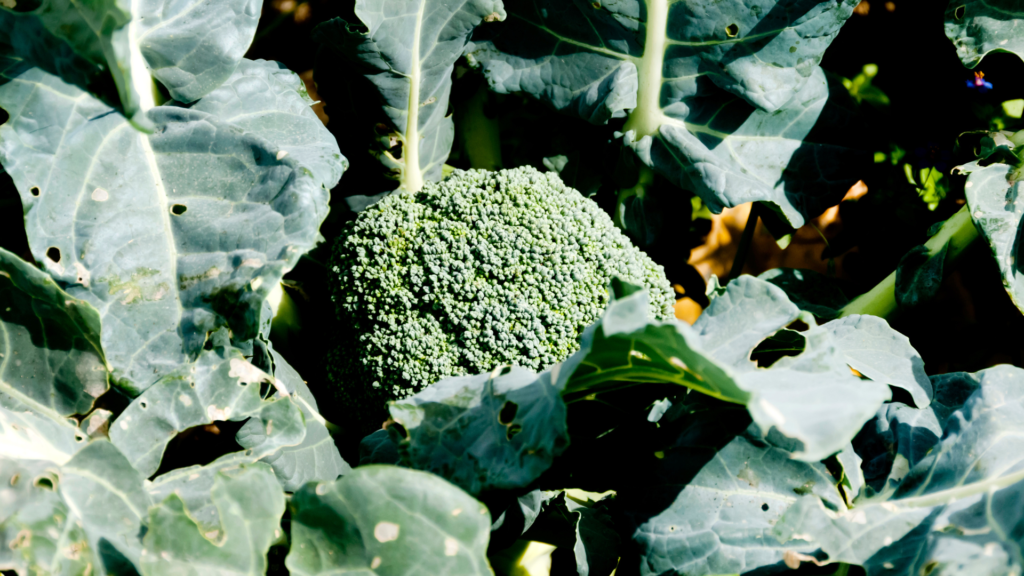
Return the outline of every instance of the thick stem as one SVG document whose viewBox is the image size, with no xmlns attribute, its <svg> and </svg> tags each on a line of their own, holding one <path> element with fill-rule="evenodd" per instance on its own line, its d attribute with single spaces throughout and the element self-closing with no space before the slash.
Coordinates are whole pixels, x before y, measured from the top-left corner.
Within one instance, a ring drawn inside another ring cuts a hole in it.
<svg viewBox="0 0 1024 576">
<path fill-rule="evenodd" d="M 964 207 L 943 224 L 939 232 L 925 243 L 930 255 L 936 254 L 943 246 L 948 244 L 944 269 L 949 269 L 959 255 L 977 239 L 979 234 L 973 223 L 968 206 Z M 839 317 L 857 314 L 868 314 L 885 318 L 896 312 L 898 307 L 895 295 L 896 272 L 894 271 L 880 283 L 866 293 L 854 299 L 839 311 Z"/>
<path fill-rule="evenodd" d="M 490 118 L 485 114 L 484 109 L 489 93 L 486 83 L 479 78 L 474 76 L 478 86 L 474 93 L 457 112 L 456 127 L 461 133 L 464 144 L 464 148 L 469 160 L 470 167 L 493 171 L 502 169 L 502 163 L 500 133 L 500 125 L 497 118 Z"/>
<path fill-rule="evenodd" d="M 637 67 L 638 79 L 637 106 L 630 114 L 623 128 L 624 132 L 635 131 L 635 141 L 645 136 L 651 136 L 657 133 L 663 118 L 660 105 L 660 100 L 664 63 L 664 57 L 667 46 L 666 31 L 668 24 L 669 0 L 648 0 L 645 27 L 646 31 L 643 57 L 638 61 L 634 61 Z"/>
<path fill-rule="evenodd" d="M 732 266 L 727 278 L 726 283 L 741 274 L 751 246 L 755 229 L 760 218 L 759 202 L 752 203 L 750 212 L 744 228 Z"/>
<path fill-rule="evenodd" d="M 639 170 L 639 176 L 637 184 L 630 188 L 623 189 L 619 190 L 614 218 L 614 223 L 622 229 L 626 229 L 624 218 L 625 212 L 624 201 L 631 197 L 638 197 L 642 199 L 647 196 L 647 190 L 654 184 L 655 178 L 655 174 L 654 170 L 642 162 L 638 162 Z"/>
<path fill-rule="evenodd" d="M 420 143 L 421 138 L 419 133 L 420 87 L 422 80 L 422 65 L 420 52 L 421 32 L 424 17 L 422 13 L 427 3 L 423 1 L 417 18 L 411 43 L 412 48 L 410 56 L 411 67 L 408 79 L 410 86 L 405 130 L 402 136 L 403 146 L 402 154 L 404 165 L 401 177 L 401 188 L 417 193 L 425 183 L 420 165 Z"/>
</svg>

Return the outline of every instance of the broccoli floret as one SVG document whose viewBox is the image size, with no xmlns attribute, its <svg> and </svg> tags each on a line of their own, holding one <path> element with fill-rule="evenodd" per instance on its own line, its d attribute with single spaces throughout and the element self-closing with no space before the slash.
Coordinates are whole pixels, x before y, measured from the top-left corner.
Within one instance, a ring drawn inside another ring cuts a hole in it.
<svg viewBox="0 0 1024 576">
<path fill-rule="evenodd" d="M 608 300 L 607 286 L 613 276 L 647 287 L 651 296 L 650 316 L 661 319 L 673 316 L 674 293 L 661 267 L 635 247 L 598 205 L 562 183 L 557 174 L 524 167 L 496 172 L 476 170 L 457 171 L 440 183 L 427 183 L 420 192 L 396 192 L 362 212 L 336 243 L 332 263 L 334 300 L 341 320 L 352 333 L 328 361 L 332 378 L 342 396 L 393 399 L 406 397 L 447 376 L 482 373 L 505 363 L 540 370 L 566 359 L 578 348 L 578 335 L 601 316 Z"/>
</svg>

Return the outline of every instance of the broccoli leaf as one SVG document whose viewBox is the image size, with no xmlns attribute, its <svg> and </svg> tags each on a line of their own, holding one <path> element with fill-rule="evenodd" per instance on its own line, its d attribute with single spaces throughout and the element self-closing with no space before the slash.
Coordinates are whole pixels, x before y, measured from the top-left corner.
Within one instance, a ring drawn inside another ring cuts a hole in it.
<svg viewBox="0 0 1024 576">
<path fill-rule="evenodd" d="M 0 447 L 0 468 L 3 472 L 3 481 L 0 485 L 0 551 L 0 569 L 12 569 L 42 573 L 123 573 L 126 567 L 134 568 L 142 553 L 142 544 L 138 537 L 150 500 L 143 488 L 143 480 L 114 446 L 103 439 L 87 444 L 67 461 L 43 459 L 52 454 L 46 451 L 11 459 Z M 5 408 L 0 408 L 0 435 L 6 444 L 10 424 Z M 31 430 L 23 420 L 18 431 L 38 438 L 46 429 Z"/>
<path fill-rule="evenodd" d="M 218 472 L 214 477 L 212 490 L 207 493 L 218 515 L 214 526 L 205 526 L 196 521 L 182 497 L 175 493 L 170 494 L 159 504 L 150 509 L 146 534 L 143 540 L 146 549 L 140 565 L 145 576 L 216 573 L 220 574 L 261 575 L 267 572 L 267 553 L 272 543 L 282 538 L 281 519 L 285 509 L 285 497 L 271 469 L 263 463 L 242 464 L 233 470 Z"/>
<path fill-rule="evenodd" d="M 770 537 L 771 529 L 804 494 L 813 494 L 833 509 L 845 511 L 846 507 L 823 463 L 794 461 L 785 450 L 770 446 L 758 437 L 755 427 L 731 441 L 709 459 L 696 453 L 704 446 L 683 435 L 678 444 L 665 452 L 657 482 L 642 482 L 620 492 L 622 510 L 636 526 L 632 536 L 639 549 L 641 574 L 683 573 L 688 574 L 720 574 L 743 573 L 785 561 L 787 555 L 813 553 L 816 547 L 811 543 L 794 543 L 784 548 Z"/>
<path fill-rule="evenodd" d="M 21 65 L 6 69 L 0 89 L 0 103 L 12 116 L 1 128 L 0 161 L 14 179 L 26 210 L 26 226 L 34 257 L 73 295 L 100 308 L 103 321 L 102 343 L 117 386 L 134 396 L 198 356 L 210 331 L 228 325 L 240 341 L 256 336 L 262 302 L 280 279 L 318 239 L 318 227 L 326 215 L 328 193 L 307 168 L 269 142 L 224 123 L 201 111 L 162 106 L 152 109 L 148 117 L 159 128 L 150 136 L 137 131 L 105 104 L 39 69 Z M 49 129 L 37 130 L 43 120 Z"/>
<path fill-rule="evenodd" d="M 472 0 L 456 3 L 448 3 L 435 0 L 419 0 L 397 4 L 383 0 L 356 0 L 355 13 L 368 30 L 363 34 L 339 18 L 322 24 L 316 31 L 318 41 L 328 49 L 358 63 L 361 72 L 375 85 L 394 134 L 379 157 L 387 168 L 397 173 L 403 189 L 418 191 L 426 180 L 441 180 L 441 167 L 448 158 L 454 136 L 454 124 L 448 109 L 454 66 L 475 27 L 482 22 L 505 19 L 501 0 Z M 391 151 L 400 142 L 402 148 Z"/>
<path fill-rule="evenodd" d="M 203 352 L 194 364 L 185 367 L 150 387 L 133 401 L 113 423 L 110 432 L 112 441 L 144 476 L 151 476 L 159 467 L 164 450 L 175 434 L 188 428 L 221 420 L 243 420 L 253 417 L 252 422 L 262 430 L 257 434 L 250 429 L 240 437 L 256 459 L 274 452 L 284 446 L 296 446 L 303 441 L 306 429 L 300 409 L 289 397 L 262 399 L 260 386 L 273 384 L 274 378 L 258 369 L 246 360 L 237 349 L 218 347 L 213 350 Z"/>
<path fill-rule="evenodd" d="M 67 424 L 65 417 L 88 414 L 95 400 L 108 390 L 108 373 L 100 339 L 100 314 L 89 303 L 72 297 L 60 289 L 48 275 L 26 263 L 13 254 L 0 248 L 0 406 L 14 410 L 28 410 L 35 414 L 47 417 L 60 424 Z"/>
<path fill-rule="evenodd" d="M 785 0 L 736 1 L 699 6 L 662 0 L 635 0 L 601 3 L 515 0 L 507 3 L 508 21 L 481 31 L 465 51 L 471 63 L 482 68 L 493 90 L 504 93 L 525 92 L 559 109 L 596 123 L 625 115 L 624 139 L 645 163 L 682 187 L 693 189 L 714 212 L 754 200 L 774 203 L 795 228 L 837 201 L 856 179 L 852 167 L 858 155 L 834 135 L 854 128 L 851 114 L 840 100 L 849 100 L 845 89 L 828 81 L 817 63 L 855 6 L 857 1 Z"/>
<path fill-rule="evenodd" d="M 349 163 L 341 154 L 337 142 L 312 110 L 313 102 L 309 96 L 301 79 L 278 62 L 242 59 L 234 73 L 225 82 L 193 105 L 192 109 L 208 113 L 225 122 L 273 143 L 287 156 L 296 160 L 311 171 L 316 181 L 329 190 L 335 187 Z"/>
<path fill-rule="evenodd" d="M 999 268 L 1005 289 L 1018 309 L 1024 310 L 1024 273 L 1020 268 L 1020 251 L 1018 235 L 1024 213 L 1024 204 L 1017 200 L 1021 190 L 1021 171 L 1024 165 L 1013 153 L 1015 148 L 1012 143 L 996 134 L 994 143 L 990 141 L 984 160 L 1006 160 L 983 164 L 981 159 L 956 168 L 962 173 L 969 174 L 965 187 L 966 197 L 974 225 L 987 242 Z"/>
<path fill-rule="evenodd" d="M 28 0 L 27 6 L 7 5 L 0 6 L 0 31 L 14 31 L 2 36 L 9 39 L 0 43 L 0 56 L 18 60 L 24 59 L 62 77 L 86 90 L 92 88 L 104 92 L 102 82 L 112 78 L 117 93 L 108 95 L 112 105 L 118 106 L 129 118 L 145 124 L 144 111 L 152 106 L 153 99 L 150 75 L 143 62 L 132 49 L 140 22 L 133 20 L 128 0 L 104 0 L 82 3 L 71 0 Z M 68 59 L 56 58 L 53 51 Z"/>
<path fill-rule="evenodd" d="M 957 53 L 966 68 L 975 68 L 988 53 L 995 51 L 1010 52 L 1024 59 L 1024 37 L 1019 30 L 1024 24 L 1024 10 L 1019 3 L 1009 0 L 950 0 L 945 13 L 945 34 L 957 47 Z"/>
<path fill-rule="evenodd" d="M 567 376 L 571 371 L 560 366 L 540 374 L 521 367 L 501 367 L 491 373 L 444 379 L 410 398 L 390 403 L 391 417 L 404 428 L 406 436 L 397 446 L 402 463 L 411 467 L 436 473 L 474 495 L 490 490 L 522 488 L 538 478 L 565 449 L 569 442 L 566 421 L 566 409 L 559 392 L 564 382 L 558 382 L 559 375 Z"/>
<path fill-rule="evenodd" d="M 992 562 L 1004 562 L 1004 573 L 1020 570 L 1018 515 L 1014 510 L 1024 488 L 1024 469 L 1020 443 L 1024 409 L 1024 369 L 1001 365 L 972 375 L 952 375 L 945 384 L 952 384 L 952 399 L 977 386 L 961 407 L 942 420 L 942 438 L 922 457 L 899 482 L 875 497 L 862 500 L 849 512 L 834 513 L 814 498 L 806 498 L 775 526 L 775 533 L 781 542 L 799 540 L 819 545 L 831 561 L 864 564 L 870 573 L 883 569 L 906 573 L 931 571 L 938 566 L 963 562 L 977 549 Z"/>
<path fill-rule="evenodd" d="M 848 303 L 849 299 L 833 281 L 823 275 L 808 269 L 795 269 L 777 268 L 765 272 L 757 277 L 769 282 L 783 289 L 790 301 L 802 310 L 809 312 L 822 319 L 829 320 L 837 317 L 840 309 Z"/>
<path fill-rule="evenodd" d="M 262 461 L 271 465 L 286 491 L 294 492 L 309 481 L 330 481 L 351 471 L 351 467 L 343 460 L 322 416 L 318 412 L 317 404 L 307 385 L 296 371 L 277 352 L 270 348 L 274 364 L 275 398 L 281 399 L 288 396 L 296 401 L 305 421 L 306 433 L 301 443 L 294 446 L 284 446 L 262 457 Z M 265 451 L 267 446 L 282 443 L 269 438 L 277 432 L 266 427 L 261 419 L 251 418 L 238 432 L 236 439 L 243 448 L 259 449 Z"/>
<path fill-rule="evenodd" d="M 381 576 L 399 576 L 417 574 L 443 574 L 455 576 L 488 575 L 492 574 L 486 555 L 491 520 L 487 508 L 467 494 L 434 475 L 390 466 L 373 465 L 360 467 L 336 482 L 307 485 L 294 495 L 290 503 L 292 546 L 285 562 L 291 573 L 303 576 L 322 575 L 352 571 Z"/>
<path fill-rule="evenodd" d="M 255 34 L 262 6 L 259 0 L 220 0 L 216 2 L 206 2 L 202 0 L 145 0 L 136 4 L 138 11 L 133 38 L 153 76 L 165 86 L 173 99 L 193 103 L 228 81 L 251 44 Z"/>
<path fill-rule="evenodd" d="M 66 0 L 20 0 L 0 7 L 0 54 L 18 60 L 23 59 L 100 98 L 120 110 L 137 125 L 149 129 L 152 125 L 144 113 L 156 104 L 153 77 L 164 84 L 173 98 L 187 103 L 197 100 L 224 82 L 233 72 L 253 39 L 260 12 L 259 0 L 229 0 L 213 3 L 196 0 L 146 0 L 139 2 L 112 0 L 83 3 Z"/>
<path fill-rule="evenodd" d="M 767 369 L 759 369 L 748 359 L 757 344 L 800 317 L 800 312 L 776 285 L 743 275 L 730 283 L 724 292 L 714 300 L 692 329 L 680 321 L 654 322 L 645 316 L 647 294 L 637 291 L 611 302 L 603 318 L 585 331 L 575 361 L 579 363 L 569 379 L 564 393 L 574 398 L 621 387 L 624 382 L 662 382 L 682 385 L 722 400 L 745 405 L 756 423 L 767 433 L 773 428 L 797 443 L 794 457 L 814 462 L 842 449 L 891 394 L 886 384 L 920 387 L 928 382 L 907 381 L 902 371 L 894 379 L 886 367 L 887 359 L 857 356 L 856 349 L 864 344 L 838 338 L 831 323 L 805 331 L 805 349 L 797 356 L 782 358 Z M 847 366 L 852 363 L 876 374 L 882 381 L 863 381 L 855 377 Z M 898 337 L 885 325 L 886 337 Z"/>
</svg>

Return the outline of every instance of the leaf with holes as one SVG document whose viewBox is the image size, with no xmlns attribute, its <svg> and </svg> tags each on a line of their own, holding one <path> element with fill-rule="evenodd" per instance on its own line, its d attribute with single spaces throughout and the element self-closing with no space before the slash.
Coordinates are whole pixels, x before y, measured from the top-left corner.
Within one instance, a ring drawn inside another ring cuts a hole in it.
<svg viewBox="0 0 1024 576">
<path fill-rule="evenodd" d="M 1024 24 L 1024 7 L 1012 0 L 950 0 L 945 13 L 945 34 L 957 47 L 957 54 L 966 68 L 975 68 L 989 52 L 1011 52 L 1024 59 L 1024 34 L 1020 31 Z"/>
<path fill-rule="evenodd" d="M 413 468 L 433 472 L 473 494 L 495 490 L 523 488 L 537 479 L 566 448 L 569 442 L 566 424 L 566 408 L 559 393 L 558 368 L 538 374 L 521 367 L 497 368 L 493 373 L 449 378 L 435 384 L 408 399 L 391 402 L 390 415 L 403 429 L 400 433 L 394 425 L 388 430 L 405 437 L 397 444 L 401 462 Z"/>
<path fill-rule="evenodd" d="M 351 467 L 343 460 L 335 443 L 326 426 L 326 422 L 318 411 L 317 404 L 307 385 L 295 370 L 275 351 L 271 348 L 275 371 L 275 398 L 282 400 L 287 397 L 297 404 L 303 415 L 306 431 L 301 443 L 293 446 L 284 446 L 262 457 L 262 461 L 271 465 L 286 491 L 293 492 L 310 481 L 330 481 L 351 471 Z M 251 418 L 238 432 L 236 439 L 243 448 L 265 451 L 267 446 L 276 443 L 271 438 L 275 433 L 265 425 L 262 419 Z"/>
<path fill-rule="evenodd" d="M 27 410 L 65 425 L 69 416 L 88 414 L 95 400 L 108 390 L 108 373 L 101 343 L 100 315 L 92 305 L 67 294 L 45 273 L 29 265 L 13 254 L 0 248 L 0 406 L 10 409 Z"/>
<path fill-rule="evenodd" d="M 603 318 L 585 331 L 564 394 L 571 399 L 623 387 L 623 383 L 674 383 L 722 400 L 745 405 L 756 423 L 767 433 L 773 428 L 796 443 L 793 457 L 814 462 L 841 450 L 891 395 L 886 383 L 857 379 L 848 368 L 849 356 L 843 352 L 844 343 L 835 336 L 830 324 L 804 331 L 804 349 L 798 355 L 782 358 L 766 369 L 758 368 L 749 356 L 760 343 L 803 315 L 778 286 L 749 276 L 742 276 L 730 282 L 724 292 L 713 300 L 692 328 L 680 321 L 652 321 L 646 317 L 647 295 L 634 287 L 617 294 L 629 294 L 610 303 Z"/>
<path fill-rule="evenodd" d="M 285 496 L 271 469 L 266 464 L 254 463 L 216 474 L 209 496 L 218 514 L 215 526 L 204 526 L 195 520 L 190 509 L 178 494 L 172 493 L 160 503 L 150 509 L 144 541 L 145 551 L 140 564 L 142 575 L 147 576 L 190 574 L 218 574 L 261 575 L 267 572 L 267 553 L 271 545 L 282 537 L 281 518 L 285 509 Z"/>
<path fill-rule="evenodd" d="M 185 367 L 150 387 L 132 402 L 111 425 L 110 435 L 112 441 L 144 476 L 151 476 L 159 467 L 165 448 L 177 433 L 192 427 L 220 421 L 240 421 L 249 419 L 262 430 L 258 436 L 250 432 L 241 437 L 257 459 L 269 455 L 286 446 L 297 446 L 304 440 L 306 429 L 302 413 L 289 396 L 264 399 L 261 389 L 274 384 L 274 378 L 253 366 L 235 348 L 217 347 L 202 353 L 194 364 Z"/>
<path fill-rule="evenodd" d="M 699 453 L 700 445 L 690 445 L 688 436 L 681 437 L 679 444 L 666 451 L 652 479 L 620 492 L 617 504 L 635 527 L 633 538 L 639 550 L 639 573 L 646 575 L 670 573 L 701 574 L 742 573 L 787 562 L 787 556 L 812 554 L 817 547 L 810 543 L 791 543 L 785 547 L 771 537 L 772 528 L 804 494 L 812 494 L 835 511 L 847 509 L 831 475 L 823 464 L 794 461 L 786 451 L 766 444 L 753 428 L 734 439 L 710 458 Z"/>
<path fill-rule="evenodd" d="M 834 136 L 840 132 L 849 135 L 855 126 L 846 89 L 828 80 L 817 63 L 854 8 L 858 0 L 770 0 L 720 2 L 712 4 L 647 0 L 616 2 L 514 0 L 506 3 L 507 21 L 498 26 L 482 28 L 465 51 L 470 63 L 482 69 L 492 89 L 502 93 L 525 92 L 563 111 L 596 123 L 625 116 L 624 139 L 644 162 L 683 188 L 695 190 L 713 212 L 751 201 L 770 202 L 795 228 L 838 201 L 857 179 L 852 166 L 868 159 Z"/>
<path fill-rule="evenodd" d="M 442 166 L 447 160 L 454 137 L 454 123 L 448 112 L 453 70 L 474 28 L 483 21 L 503 20 L 505 16 L 501 0 L 469 0 L 457 3 L 423 0 L 394 3 L 383 0 L 356 0 L 355 13 L 367 30 L 364 34 L 340 19 L 331 20 L 318 27 L 314 34 L 322 49 L 352 61 L 376 88 L 393 132 L 378 158 L 397 176 L 403 189 L 418 191 L 426 180 L 440 180 Z"/>
<path fill-rule="evenodd" d="M 285 562 L 290 573 L 302 576 L 326 575 L 352 571 L 381 576 L 401 576 L 417 574 L 443 574 L 453 576 L 482 576 L 492 574 L 486 555 L 491 519 L 485 506 L 458 488 L 431 474 L 389 466 L 362 466 L 334 483 L 308 484 L 293 496 L 290 502 L 292 546 Z"/>
<path fill-rule="evenodd" d="M 1018 233 L 1024 214 L 1024 203 L 1020 202 L 1021 183 L 1024 164 L 1015 154 L 1016 148 L 1013 143 L 997 134 L 990 139 L 987 148 L 983 140 L 984 158 L 958 167 L 954 169 L 969 176 L 964 189 L 973 222 L 979 233 L 986 239 L 1001 274 L 1003 286 L 1018 309 L 1024 310 L 1024 273 L 1020 268 Z"/>
<path fill-rule="evenodd" d="M 936 390 L 953 386 L 936 397 L 946 402 L 972 389 L 972 393 L 957 410 L 935 409 L 935 415 L 950 414 L 940 421 L 942 436 L 929 451 L 923 453 L 907 474 L 880 494 L 858 502 L 852 511 L 837 514 L 815 498 L 807 497 L 775 525 L 774 532 L 780 541 L 799 540 L 819 545 L 830 561 L 863 564 L 869 571 L 895 570 L 901 573 L 931 572 L 937 566 L 955 566 L 974 556 L 990 558 L 985 562 L 1001 562 L 1001 571 L 984 573 L 1014 573 L 1024 568 L 1019 557 L 1019 504 L 1024 484 L 1024 461 L 1021 456 L 1021 432 L 1024 419 L 1024 369 L 1001 365 L 972 375 L 955 375 Z"/>
<path fill-rule="evenodd" d="M 46 452 L 13 459 L 0 452 L 0 466 L 5 480 L 0 485 L 0 549 L 0 568 L 35 573 L 79 573 L 118 574 L 134 570 L 142 553 L 142 542 L 139 536 L 150 500 L 143 488 L 143 480 L 112 444 L 103 439 L 88 444 L 67 461 L 45 459 Z M 6 411 L 0 407 L 0 434 L 6 434 L 3 415 Z"/>
<path fill-rule="evenodd" d="M 134 396 L 198 356 L 209 332 L 227 325 L 239 341 L 256 336 L 263 301 L 281 278 L 318 239 L 318 227 L 326 215 L 328 193 L 303 165 L 281 153 L 278 146 L 199 111 L 166 106 L 154 108 L 148 116 L 158 128 L 152 135 L 141 134 L 110 108 L 76 88 L 38 69 L 22 65 L 5 70 L 0 88 L 0 106 L 12 112 L 10 120 L 0 128 L 0 161 L 15 180 L 26 211 L 26 227 L 33 254 L 73 297 L 88 301 L 100 310 L 103 321 L 102 344 L 117 386 Z M 36 130 L 41 120 L 53 129 Z"/>
</svg>

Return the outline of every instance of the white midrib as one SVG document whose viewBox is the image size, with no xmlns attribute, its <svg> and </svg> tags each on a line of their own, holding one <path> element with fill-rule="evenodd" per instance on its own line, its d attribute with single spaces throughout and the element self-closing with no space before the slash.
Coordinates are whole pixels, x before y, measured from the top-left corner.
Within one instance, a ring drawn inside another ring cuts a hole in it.
<svg viewBox="0 0 1024 576">
<path fill-rule="evenodd" d="M 411 67 L 409 73 L 410 86 L 405 135 L 403 141 L 403 150 L 404 170 L 402 176 L 402 189 L 416 192 L 420 190 L 424 183 L 423 176 L 420 166 L 420 156 L 419 152 L 420 138 L 418 127 L 421 77 L 420 45 L 424 11 L 427 1 L 421 0 L 415 27 L 410 58 Z"/>
<path fill-rule="evenodd" d="M 622 131 L 635 131 L 634 140 L 657 134 L 658 129 L 664 118 L 660 106 L 660 96 L 666 46 L 666 36 L 669 6 L 669 0 L 647 0 L 647 18 L 645 26 L 646 32 L 643 56 L 638 63 L 638 83 L 637 106 L 631 113 Z"/>
<path fill-rule="evenodd" d="M 131 0 L 131 10 L 132 18 L 128 28 L 128 41 L 130 53 L 129 65 L 132 87 L 139 99 L 139 109 L 143 114 L 156 106 L 153 82 L 139 45 L 140 36 L 139 29 L 141 24 L 140 5 L 141 0 Z"/>
</svg>

